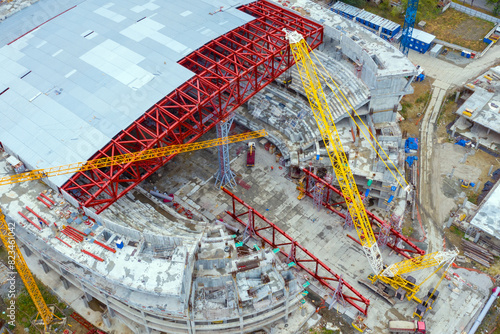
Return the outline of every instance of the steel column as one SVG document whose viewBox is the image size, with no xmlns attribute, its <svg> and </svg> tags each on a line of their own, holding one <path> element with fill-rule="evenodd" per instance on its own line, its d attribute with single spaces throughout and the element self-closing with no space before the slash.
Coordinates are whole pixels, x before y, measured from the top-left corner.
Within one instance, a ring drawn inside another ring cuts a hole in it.
<svg viewBox="0 0 500 334">
<path fill-rule="evenodd" d="M 215 176 L 215 186 L 229 186 L 232 188 L 236 187 L 235 173 L 231 170 L 230 165 L 229 148 L 229 144 L 223 145 L 218 145 L 218 155 L 219 169 Z M 234 118 L 233 114 L 226 119 L 220 122 L 216 125 L 218 139 L 219 138 L 229 137 L 229 132 L 232 125 Z"/>
</svg>

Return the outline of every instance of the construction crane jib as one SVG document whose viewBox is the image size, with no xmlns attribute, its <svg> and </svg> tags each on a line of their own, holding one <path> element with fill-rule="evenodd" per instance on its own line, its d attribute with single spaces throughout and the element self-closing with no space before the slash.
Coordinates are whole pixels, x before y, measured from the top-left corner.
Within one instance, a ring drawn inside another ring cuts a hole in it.
<svg viewBox="0 0 500 334">
<path fill-rule="evenodd" d="M 19 276 L 22 280 L 26 288 L 38 311 L 38 315 L 44 323 L 46 330 L 49 324 L 53 321 L 54 315 L 45 302 L 39 289 L 25 261 L 15 240 L 13 230 L 14 225 L 10 228 L 1 209 L 0 210 L 0 237 L 9 255 L 9 259 L 12 258 L 13 260 Z"/>
<path fill-rule="evenodd" d="M 291 32 L 284 29 L 286 38 L 289 42 L 292 53 L 315 119 L 326 148 L 331 163 L 344 196 L 348 210 L 351 216 L 365 254 L 368 259 L 374 273 L 377 275 L 383 271 L 383 259 L 372 229 L 358 190 L 338 133 L 334 123 L 334 119 L 331 112 L 318 76 L 316 67 L 309 55 L 309 46 L 304 39 L 302 35 L 295 31 Z"/>
<path fill-rule="evenodd" d="M 119 165 L 146 160 L 160 158 L 176 154 L 188 152 L 252 139 L 262 137 L 267 135 L 266 131 L 264 129 L 206 141 L 168 146 L 130 153 L 92 160 L 43 169 L 32 170 L 27 172 L 6 177 L 0 178 L 0 186 L 10 184 L 17 183 L 49 177 L 66 174 L 81 172 L 89 170 Z"/>
<path fill-rule="evenodd" d="M 425 279 L 421 284 L 417 285 L 406 280 L 402 275 L 421 269 L 438 266 L 438 270 L 447 263 L 453 262 L 458 253 L 456 250 L 450 251 L 440 251 L 408 259 L 384 268 L 383 259 L 379 249 L 354 178 L 336 128 L 333 117 L 328 104 L 318 76 L 318 71 L 310 56 L 310 47 L 299 33 L 295 31 L 291 32 L 284 29 L 285 37 L 289 42 L 292 53 L 296 62 L 297 68 L 314 116 L 326 148 L 330 160 L 345 200 L 346 204 L 365 254 L 368 259 L 374 273 L 371 278 L 373 283 L 378 279 L 390 285 L 396 289 L 400 287 L 408 292 L 407 298 L 412 299 L 421 286 L 430 276 Z"/>
</svg>

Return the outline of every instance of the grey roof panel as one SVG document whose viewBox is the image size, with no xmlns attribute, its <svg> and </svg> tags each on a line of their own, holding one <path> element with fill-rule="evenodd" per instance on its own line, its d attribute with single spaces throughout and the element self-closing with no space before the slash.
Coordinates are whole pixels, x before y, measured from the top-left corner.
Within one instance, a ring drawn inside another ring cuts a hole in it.
<svg viewBox="0 0 500 334">
<path fill-rule="evenodd" d="M 157 0 L 146 3 L 130 0 L 104 4 L 96 0 L 80 1 L 65 0 L 65 5 L 51 3 L 54 16 L 76 4 L 78 5 L 8 45 L 4 45 L 36 26 L 30 18 L 45 7 L 49 0 L 41 1 L 19 12 L 0 24 L 0 62 L 4 65 L 0 69 L 0 87 L 11 87 L 0 98 L 0 140 L 30 167 L 46 167 L 86 160 L 106 144 L 121 130 L 127 127 L 153 105 L 195 74 L 176 63 L 183 57 L 216 37 L 253 19 L 231 6 L 252 2 L 245 0 L 237 3 L 231 0 L 215 1 L 188 0 L 180 2 Z M 54 183 L 60 186 L 68 179 L 71 175 L 55 178 Z M 211 15 L 223 5 L 227 10 Z M 28 71 L 32 72 L 20 79 Z"/>
</svg>

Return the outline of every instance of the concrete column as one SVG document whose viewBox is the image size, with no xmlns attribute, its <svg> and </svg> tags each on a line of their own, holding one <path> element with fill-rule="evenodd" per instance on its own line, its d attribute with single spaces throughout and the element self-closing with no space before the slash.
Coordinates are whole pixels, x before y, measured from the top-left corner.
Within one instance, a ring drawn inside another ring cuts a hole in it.
<svg viewBox="0 0 500 334">
<path fill-rule="evenodd" d="M 40 265 L 41 264 L 43 269 L 46 274 L 50 271 L 50 267 L 43 261 L 40 261 Z"/>
<path fill-rule="evenodd" d="M 151 333 L 151 328 L 148 327 L 144 311 L 141 310 L 141 314 L 143 323 L 146 329 L 146 332 L 149 334 Z"/>
<path fill-rule="evenodd" d="M 85 296 L 85 292 L 83 297 L 82 295 L 82 299 L 84 304 L 86 308 L 90 308 L 89 303 Z"/>
<path fill-rule="evenodd" d="M 92 301 L 93 297 L 91 295 L 84 291 L 84 294 L 85 298 L 88 302 Z"/>
<path fill-rule="evenodd" d="M 108 314 L 103 314 L 102 317 L 103 322 L 106 327 L 109 328 L 111 327 L 111 322 L 109 318 Z"/>
<path fill-rule="evenodd" d="M 30 257 L 32 254 L 31 250 L 27 247 L 25 246 L 23 246 L 23 248 L 25 252 L 26 256 Z"/>
<path fill-rule="evenodd" d="M 459 90 L 458 92 L 457 90 L 454 102 L 456 103 L 458 101 L 460 94 Z"/>
<path fill-rule="evenodd" d="M 289 300 L 290 295 L 288 290 L 289 289 L 285 287 L 284 293 L 285 297 L 285 315 L 284 320 L 287 325 L 288 321 L 289 313 L 289 303 L 290 305 Z"/>
<path fill-rule="evenodd" d="M 108 312 L 111 318 L 117 317 L 116 316 L 116 314 L 114 310 L 109 306 L 108 307 Z"/>
<path fill-rule="evenodd" d="M 60 280 L 61 280 L 65 289 L 68 290 L 70 286 L 70 285 L 69 281 L 64 278 L 65 277 L 60 276 Z"/>
<path fill-rule="evenodd" d="M 475 238 L 474 239 L 474 243 L 477 243 L 481 235 L 481 232 L 478 231 L 476 234 Z"/>
</svg>

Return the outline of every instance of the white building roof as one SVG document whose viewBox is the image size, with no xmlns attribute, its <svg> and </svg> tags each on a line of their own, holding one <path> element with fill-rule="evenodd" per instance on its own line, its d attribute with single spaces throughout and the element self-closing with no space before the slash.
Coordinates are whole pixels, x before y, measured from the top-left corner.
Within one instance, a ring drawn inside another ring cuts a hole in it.
<svg viewBox="0 0 500 334">
<path fill-rule="evenodd" d="M 500 187 L 498 181 L 497 183 L 484 200 L 479 209 L 474 217 L 471 221 L 471 225 L 475 226 L 485 232 L 498 238 L 500 238 Z"/>
<path fill-rule="evenodd" d="M 21 22 L 33 23 L 33 13 L 47 13 L 47 6 L 53 8 L 49 0 L 43 0 L 15 14 L 0 24 L 0 87 L 0 129 L 0 140 L 8 150 L 15 153 L 29 168 L 44 168 L 87 160 L 122 130 L 126 128 L 157 102 L 195 74 L 176 62 L 206 43 L 254 18 L 236 9 L 236 4 L 241 5 L 252 1 L 216 0 L 189 0 L 179 1 L 155 0 L 147 2 L 128 0 L 107 3 L 96 0 L 81 1 L 75 6 L 68 3 L 66 7 L 44 19 L 52 19 L 18 39 Z M 53 177 L 52 182 L 58 186 L 63 185 L 72 175 Z"/>
<path fill-rule="evenodd" d="M 426 44 L 430 44 L 435 39 L 435 35 L 416 29 L 413 29 L 412 34 L 412 38 L 413 38 L 422 42 Z"/>
</svg>

